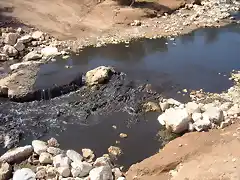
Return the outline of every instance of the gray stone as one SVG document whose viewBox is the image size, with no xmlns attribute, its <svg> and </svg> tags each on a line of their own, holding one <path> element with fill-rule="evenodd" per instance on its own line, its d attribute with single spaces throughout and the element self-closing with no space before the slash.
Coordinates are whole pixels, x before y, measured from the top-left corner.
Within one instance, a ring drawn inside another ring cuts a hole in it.
<svg viewBox="0 0 240 180">
<path fill-rule="evenodd" d="M 33 140 L 32 143 L 33 148 L 35 153 L 39 155 L 44 152 L 47 152 L 47 147 L 48 149 L 46 142 L 38 140 Z"/>
<path fill-rule="evenodd" d="M 90 170 L 92 169 L 92 165 L 90 163 L 84 162 L 79 163 L 73 162 L 71 164 L 72 167 L 71 172 L 74 178 L 75 177 L 83 177 L 89 174 Z"/>
<path fill-rule="evenodd" d="M 115 179 L 117 179 L 123 175 L 123 174 L 119 168 L 115 168 L 113 169 L 112 170 L 112 171 L 114 174 Z"/>
<path fill-rule="evenodd" d="M 82 162 L 83 158 L 79 153 L 73 150 L 67 150 L 66 156 L 67 154 L 68 158 L 72 160 L 73 162 L 80 163 Z"/>
<path fill-rule="evenodd" d="M 60 176 L 65 177 L 69 177 L 71 174 L 70 168 L 66 166 L 62 166 L 64 167 L 59 167 L 57 168 L 57 172 L 58 172 Z"/>
<path fill-rule="evenodd" d="M 58 168 L 59 167 L 69 167 L 71 162 L 69 158 L 66 156 L 62 154 L 58 154 L 60 155 L 55 155 L 57 156 L 53 157 L 53 163 L 54 167 Z"/>
<path fill-rule="evenodd" d="M 20 52 L 24 50 L 25 49 L 25 45 L 20 41 L 18 41 L 14 46 L 16 50 Z"/>
<path fill-rule="evenodd" d="M 89 178 L 92 180 L 113 180 L 113 177 L 111 168 L 108 166 L 100 166 L 102 167 L 98 167 L 91 170 L 89 174 Z"/>
<path fill-rule="evenodd" d="M 53 147 L 59 147 L 60 146 L 58 142 L 55 138 L 51 137 L 53 138 L 51 138 L 47 141 L 48 145 L 48 146 Z"/>
<path fill-rule="evenodd" d="M 199 119 L 193 123 L 194 130 L 195 128 L 198 132 L 208 130 L 211 126 L 211 120 L 210 122 L 209 117 L 203 114 L 202 118 Z"/>
<path fill-rule="evenodd" d="M 43 62 L 35 61 L 28 61 L 24 62 L 16 63 L 10 66 L 11 71 L 12 70 L 15 70 L 19 68 L 26 67 L 24 66 L 29 66 L 37 64 L 41 64 Z"/>
<path fill-rule="evenodd" d="M 109 80 L 109 79 L 114 71 L 111 67 L 110 67 L 101 66 L 96 68 L 92 70 L 91 70 L 86 73 L 86 83 L 91 86 L 91 85 L 95 85 L 104 83 L 105 81 Z"/>
<path fill-rule="evenodd" d="M 162 114 L 158 117 L 158 122 L 159 120 L 160 124 L 165 125 L 167 129 L 168 129 L 175 133 L 180 133 L 186 130 L 188 130 L 188 125 L 191 120 L 191 119 L 186 109 L 177 109 L 171 108 L 169 109 L 168 109 Z"/>
<path fill-rule="evenodd" d="M 53 162 L 52 157 L 52 155 L 50 153 L 44 152 L 40 154 L 39 158 L 39 162 L 42 164 L 51 164 Z"/>
<path fill-rule="evenodd" d="M 165 102 L 161 102 L 163 103 L 159 103 L 160 107 L 162 111 L 163 112 L 170 107 L 169 103 Z"/>
<path fill-rule="evenodd" d="M 220 107 L 220 108 L 222 111 L 226 111 L 230 109 L 232 105 L 232 103 L 230 102 L 227 102 L 223 103 Z"/>
<path fill-rule="evenodd" d="M 27 145 L 27 146 L 15 148 L 15 149 L 7 151 L 7 152 L 0 157 L 0 162 L 1 162 L 5 161 L 3 162 L 13 163 L 26 159 L 31 155 L 33 151 L 33 147 L 31 145 Z"/>
<path fill-rule="evenodd" d="M 5 54 L 1 54 L 0 52 L 0 61 L 7 61 L 8 59 L 7 55 Z"/>
<path fill-rule="evenodd" d="M 20 169 L 15 172 L 13 176 L 13 180 L 36 180 L 36 175 L 32 170 L 27 168 L 22 168 L 24 169 Z"/>
<path fill-rule="evenodd" d="M 32 36 L 28 35 L 24 35 L 26 36 L 23 36 L 17 40 L 20 41 L 25 44 L 25 43 L 29 43 L 32 39 Z"/>
<path fill-rule="evenodd" d="M 208 116 L 209 120 L 213 123 L 220 124 L 224 119 L 223 111 L 219 108 L 215 107 L 209 107 L 203 114 L 203 116 Z"/>
<path fill-rule="evenodd" d="M 9 56 L 9 57 L 13 57 L 17 55 L 18 53 L 18 52 L 13 46 L 9 45 L 5 45 L 3 48 L 4 55 L 5 54 Z"/>
<path fill-rule="evenodd" d="M 113 167 L 112 166 L 112 165 L 109 157 L 101 157 L 97 158 L 93 165 L 95 166 L 93 167 L 107 166 Z"/>
<path fill-rule="evenodd" d="M 25 60 L 23 61 L 37 60 L 41 59 L 42 57 L 42 55 L 35 51 L 31 51 L 33 52 L 30 52 L 26 55 L 25 55 L 23 59 Z"/>
<path fill-rule="evenodd" d="M 45 57 L 56 56 L 60 54 L 58 51 L 59 50 L 55 47 L 48 46 L 46 47 L 41 50 L 41 54 Z"/>
<path fill-rule="evenodd" d="M 4 43 L 12 46 L 17 42 L 17 39 L 19 35 L 16 33 L 8 33 L 5 35 L 4 42 Z"/>
<path fill-rule="evenodd" d="M 53 147 L 48 147 L 47 152 L 55 156 L 59 154 L 62 154 L 63 152 L 64 151 L 59 148 Z"/>
<path fill-rule="evenodd" d="M 33 31 L 32 37 L 33 39 L 38 40 L 42 37 L 44 33 L 40 31 L 35 31 L 34 33 Z"/>
<path fill-rule="evenodd" d="M 186 105 L 186 109 L 188 113 L 189 114 L 198 113 L 202 112 L 201 111 L 198 104 L 194 102 L 188 102 Z"/>
<path fill-rule="evenodd" d="M 11 165 L 7 164 L 9 163 L 3 162 L 5 163 L 1 163 L 0 166 L 0 180 L 9 180 L 12 174 L 12 169 Z"/>
<path fill-rule="evenodd" d="M 124 177 L 121 177 L 117 178 L 117 180 L 126 180 L 126 178 Z"/>
</svg>

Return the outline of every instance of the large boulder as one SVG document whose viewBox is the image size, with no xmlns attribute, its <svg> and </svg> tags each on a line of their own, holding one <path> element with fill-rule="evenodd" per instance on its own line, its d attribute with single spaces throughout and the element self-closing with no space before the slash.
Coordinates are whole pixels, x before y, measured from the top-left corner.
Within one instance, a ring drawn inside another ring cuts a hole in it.
<svg viewBox="0 0 240 180">
<path fill-rule="evenodd" d="M 158 117 L 158 122 L 159 120 L 160 124 L 165 125 L 168 130 L 169 128 L 172 132 L 177 133 L 181 133 L 187 130 L 188 130 L 189 123 L 191 120 L 191 118 L 188 113 L 186 109 L 182 109 L 176 108 L 178 109 L 173 108 L 169 108 L 171 109 L 168 109 L 162 114 Z"/>
<path fill-rule="evenodd" d="M 48 46 L 46 47 L 41 50 L 41 54 L 45 57 L 50 57 L 59 55 L 61 53 L 59 53 L 57 48 L 55 47 Z"/>
<path fill-rule="evenodd" d="M 194 129 L 195 129 L 200 132 L 200 131 L 204 131 L 208 130 L 211 126 L 211 122 L 209 118 L 209 117 L 204 114 L 200 117 L 199 115 L 199 118 L 194 120 L 195 122 L 193 124 Z"/>
<path fill-rule="evenodd" d="M 31 169 L 27 168 L 22 168 L 24 169 L 20 169 L 15 172 L 13 176 L 13 180 L 36 180 L 36 175 Z"/>
<path fill-rule="evenodd" d="M 186 109 L 188 113 L 188 114 L 199 113 L 201 112 L 201 110 L 198 104 L 194 102 L 188 102 L 186 105 Z"/>
<path fill-rule="evenodd" d="M 38 140 L 33 140 L 32 143 L 33 148 L 35 153 L 39 155 L 44 152 L 47 152 L 47 147 L 48 149 L 46 142 Z"/>
<path fill-rule="evenodd" d="M 30 52 L 26 55 L 23 57 L 24 61 L 38 60 L 42 58 L 42 55 L 35 51 L 31 51 L 33 52 Z"/>
<path fill-rule="evenodd" d="M 108 166 L 100 166 L 102 167 L 98 167 L 91 170 L 89 174 L 89 178 L 92 180 L 112 180 L 113 178 L 112 171 L 110 167 Z"/>
<path fill-rule="evenodd" d="M 211 122 L 219 125 L 224 119 L 223 111 L 219 108 L 217 107 L 210 107 L 209 108 L 208 107 L 204 113 L 203 112 L 203 116 L 204 116 L 208 117 Z"/>
<path fill-rule="evenodd" d="M 86 83 L 91 86 L 94 85 L 101 84 L 110 79 L 111 76 L 114 72 L 113 68 L 109 67 L 101 66 L 96 68 L 92 70 L 91 70 L 86 73 Z"/>
<path fill-rule="evenodd" d="M 59 167 L 69 167 L 70 165 L 71 160 L 66 156 L 63 154 L 58 154 L 60 155 L 55 155 L 57 156 L 53 157 L 53 163 L 54 167 L 58 168 Z"/>
<path fill-rule="evenodd" d="M 74 162 L 72 163 L 71 164 L 71 168 L 72 166 L 71 172 L 74 178 L 75 177 L 83 177 L 89 174 L 90 170 L 92 169 L 92 165 L 90 163 L 84 162 L 77 162 L 79 163 Z"/>
<path fill-rule="evenodd" d="M 27 146 L 15 148 L 15 149 L 7 151 L 7 152 L 0 157 L 0 162 L 2 162 L 15 163 L 23 160 L 27 158 L 31 155 L 33 151 L 33 147 L 31 145 L 27 145 Z"/>
<path fill-rule="evenodd" d="M 73 150 L 67 150 L 67 154 L 66 152 L 67 157 L 73 161 L 73 162 L 80 163 L 82 162 L 83 158 L 79 153 Z"/>
<path fill-rule="evenodd" d="M 5 36 L 4 43 L 12 46 L 17 42 L 17 39 L 19 35 L 16 33 L 8 33 L 3 36 Z"/>
<path fill-rule="evenodd" d="M 3 48 L 4 55 L 5 54 L 9 56 L 9 57 L 13 57 L 17 55 L 18 53 L 17 48 L 16 50 L 13 46 L 9 45 L 5 45 Z"/>
</svg>

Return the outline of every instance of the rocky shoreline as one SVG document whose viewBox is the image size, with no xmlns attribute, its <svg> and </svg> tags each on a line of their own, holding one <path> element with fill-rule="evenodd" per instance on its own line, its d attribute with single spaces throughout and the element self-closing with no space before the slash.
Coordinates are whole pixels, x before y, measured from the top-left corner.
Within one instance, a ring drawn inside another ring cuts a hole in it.
<svg viewBox="0 0 240 180">
<path fill-rule="evenodd" d="M 0 158 L 0 180 L 8 180 L 12 178 L 14 180 L 59 180 L 107 180 L 105 179 L 112 180 L 114 179 L 119 180 L 125 180 L 124 174 L 121 172 L 120 168 L 114 166 L 112 163 L 108 154 L 106 154 L 101 157 L 95 157 L 94 152 L 90 149 L 82 149 L 82 154 L 79 153 L 73 150 L 69 150 L 65 151 L 59 148 L 59 144 L 55 138 L 51 138 L 46 142 L 38 140 L 32 141 L 32 145 L 28 145 L 10 150 L 4 154 Z"/>
</svg>

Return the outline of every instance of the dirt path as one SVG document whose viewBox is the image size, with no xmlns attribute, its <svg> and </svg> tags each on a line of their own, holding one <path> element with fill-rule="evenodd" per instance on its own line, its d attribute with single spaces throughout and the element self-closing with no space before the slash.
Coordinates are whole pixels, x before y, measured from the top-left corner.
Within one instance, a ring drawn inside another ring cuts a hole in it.
<svg viewBox="0 0 240 180">
<path fill-rule="evenodd" d="M 157 154 L 131 167 L 128 172 L 127 179 L 152 180 L 165 180 L 169 179 L 174 180 L 240 180 L 240 150 L 239 152 L 240 145 L 240 124 L 239 122 L 223 130 L 215 130 L 208 133 L 204 132 L 200 133 L 188 133 L 181 137 L 174 140 L 165 146 L 166 147 Z"/>
</svg>

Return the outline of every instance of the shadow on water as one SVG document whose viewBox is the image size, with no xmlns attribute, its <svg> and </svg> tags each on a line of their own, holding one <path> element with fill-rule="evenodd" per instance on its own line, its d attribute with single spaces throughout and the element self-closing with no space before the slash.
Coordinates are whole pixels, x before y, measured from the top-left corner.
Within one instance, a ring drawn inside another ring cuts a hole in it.
<svg viewBox="0 0 240 180">
<path fill-rule="evenodd" d="M 232 85 L 228 78 L 230 72 L 234 69 L 240 69 L 240 64 L 239 59 L 240 53 L 239 49 L 240 45 L 240 27 L 236 25 L 219 28 L 213 28 L 201 29 L 175 39 L 157 39 L 153 40 L 145 39 L 134 41 L 128 44 L 108 45 L 104 47 L 97 48 L 89 47 L 85 49 L 77 55 L 73 55 L 67 59 L 62 59 L 58 58 L 57 61 L 41 66 L 40 74 L 35 85 L 43 89 L 49 84 L 64 81 L 78 73 L 83 73 L 90 69 L 94 68 L 101 65 L 108 65 L 116 67 L 119 70 L 126 73 L 128 78 L 134 80 L 135 83 L 151 83 L 157 92 L 174 98 L 178 96 L 176 92 L 184 88 L 191 89 L 201 89 L 212 92 L 220 92 L 226 90 Z M 157 136 L 158 132 L 161 128 L 156 119 L 158 114 L 149 114 L 138 117 L 136 122 L 131 120 L 132 116 L 123 111 L 125 107 L 133 107 L 138 101 L 138 96 L 140 91 L 135 91 L 128 86 L 124 86 L 125 80 L 121 81 L 112 81 L 110 85 L 102 87 L 101 94 L 90 93 L 81 88 L 76 92 L 47 101 L 32 102 L 19 104 L 17 103 L 0 103 L 2 110 L 0 117 L 6 119 L 5 124 L 9 121 L 6 117 L 10 117 L 18 123 L 17 129 L 28 131 L 28 137 L 20 143 L 25 144 L 34 138 L 30 135 L 41 130 L 44 139 L 56 135 L 61 144 L 62 148 L 67 149 L 71 148 L 80 152 L 82 148 L 92 148 L 97 155 L 101 155 L 107 152 L 107 148 L 112 145 L 116 145 L 116 140 L 121 142 L 117 145 L 123 149 L 124 154 L 117 161 L 117 163 L 126 167 L 143 159 L 157 152 L 162 145 L 164 139 L 169 139 L 165 137 L 159 139 Z M 130 136 L 125 139 L 119 139 L 119 133 L 126 133 Z M 130 101 L 123 102 L 124 94 Z M 11 129 L 16 128 L 12 124 L 8 124 Z M 116 130 L 111 127 L 114 125 L 118 126 Z M 86 107 L 91 107 L 91 112 Z M 116 106 L 119 111 L 114 111 Z M 82 98 L 82 92 L 86 93 Z M 114 113 L 106 114 L 108 111 Z M 71 67 L 66 70 L 66 66 Z M 113 111 L 109 109 L 113 107 Z"/>
</svg>

